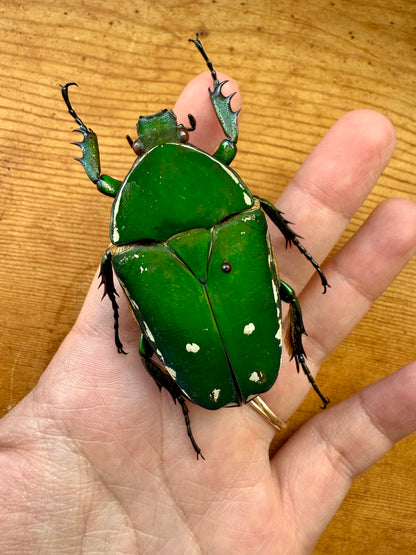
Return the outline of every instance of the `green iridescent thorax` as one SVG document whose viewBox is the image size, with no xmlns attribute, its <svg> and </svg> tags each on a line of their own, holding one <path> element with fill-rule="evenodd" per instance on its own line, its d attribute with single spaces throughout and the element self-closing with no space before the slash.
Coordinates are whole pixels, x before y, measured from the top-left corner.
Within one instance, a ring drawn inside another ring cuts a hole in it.
<svg viewBox="0 0 416 555">
<path fill-rule="evenodd" d="M 253 207 L 254 199 L 247 187 L 235 172 L 208 154 L 189 144 L 165 143 L 154 147 L 137 159 L 122 185 L 113 204 L 110 234 L 112 243 L 120 245 L 141 241 L 167 241 L 175 234 L 198 228 L 209 229 L 229 216 Z"/>
<path fill-rule="evenodd" d="M 174 113 L 169 110 L 165 109 L 157 113 L 146 116 L 140 116 L 136 126 L 138 136 L 137 140 L 140 146 L 141 154 L 158 145 L 168 143 L 178 143 L 183 142 L 183 125 L 177 123 L 177 119 Z"/>
</svg>

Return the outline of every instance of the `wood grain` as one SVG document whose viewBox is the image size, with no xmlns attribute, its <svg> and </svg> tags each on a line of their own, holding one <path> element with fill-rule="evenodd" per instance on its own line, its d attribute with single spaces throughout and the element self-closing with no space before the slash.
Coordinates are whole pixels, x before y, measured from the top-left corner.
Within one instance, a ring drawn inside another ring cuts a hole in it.
<svg viewBox="0 0 416 555">
<path fill-rule="evenodd" d="M 108 240 L 109 201 L 89 186 L 81 167 L 72 161 L 79 153 L 69 144 L 73 137 L 58 85 L 71 80 L 83 84 L 77 91 L 77 106 L 100 138 L 103 169 L 118 177 L 125 175 L 133 160 L 124 138 L 127 133 L 133 135 L 137 115 L 172 106 L 185 83 L 202 70 L 200 57 L 191 55 L 186 39 L 199 31 L 216 66 L 232 75 L 240 84 L 244 105 L 240 131 L 239 153 L 234 166 L 254 193 L 274 200 L 328 128 L 345 112 L 364 107 L 379 110 L 392 120 L 398 134 L 395 155 L 361 210 L 356 214 L 335 249 L 339 249 L 381 201 L 391 197 L 413 198 L 415 173 L 414 70 L 413 4 L 407 0 L 324 1 L 264 0 L 237 2 L 229 0 L 197 1 L 73 1 L 69 3 L 43 0 L 19 2 L 3 0 L 0 6 L 0 232 L 5 250 L 0 267 L 1 370 L 0 379 L 0 409 L 4 415 L 34 386 L 75 319 Z M 356 482 L 313 553 L 409 554 L 414 552 L 415 490 L 414 437 L 403 441 Z M 409 264 L 349 337 L 337 349 L 323 367 L 319 378 L 331 400 L 338 401 L 401 366 L 414 357 L 414 264 Z M 291 432 L 317 410 L 316 399 L 308 398 L 291 421 Z"/>
</svg>

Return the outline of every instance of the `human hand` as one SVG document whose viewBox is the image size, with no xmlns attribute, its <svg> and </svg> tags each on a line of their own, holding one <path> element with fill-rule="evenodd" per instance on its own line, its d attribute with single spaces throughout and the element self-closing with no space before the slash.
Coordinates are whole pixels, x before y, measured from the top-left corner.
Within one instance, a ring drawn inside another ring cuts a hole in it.
<svg viewBox="0 0 416 555">
<path fill-rule="evenodd" d="M 416 407 L 414 391 L 415 365 L 409 365 L 312 418 L 293 435 L 270 460 L 268 452 L 274 430 L 248 406 L 211 412 L 189 404 L 194 434 L 207 460 L 197 462 L 184 428 L 182 414 L 165 390 L 160 393 L 142 366 L 137 352 L 138 330 L 131 317 L 124 299 L 120 298 L 120 333 L 129 356 L 118 355 L 114 345 L 111 303 L 102 302 L 95 278 L 78 319 L 34 390 L 0 421 L 0 504 L 3 517 L 0 522 L 0 553 L 44 552 L 157 553 L 309 553 L 346 494 L 352 480 L 414 429 Z M 293 249 L 285 251 L 283 238 L 272 232 L 282 275 L 298 292 L 309 336 L 304 340 L 309 365 L 315 374 L 321 362 L 355 326 L 377 296 L 381 294 L 409 258 L 414 244 L 414 206 L 407 201 L 392 199 L 379 206 L 349 242 L 323 268 L 333 288 L 322 298 L 320 281 L 308 263 Z M 307 247 L 319 261 L 327 255 L 350 219 L 369 193 L 395 147 L 393 130 L 385 118 L 369 110 L 347 114 L 327 134 L 290 183 L 278 201 L 278 208 L 297 223 L 296 230 L 307 238 Z M 212 150 L 220 140 L 206 92 L 211 80 L 205 73 L 186 87 L 175 108 L 179 121 L 187 122 L 186 113 L 194 113 L 198 125 L 191 142 Z M 285 420 L 295 411 L 310 387 L 305 377 L 296 375 L 294 365 L 285 358 L 276 384 L 263 398 Z"/>
</svg>

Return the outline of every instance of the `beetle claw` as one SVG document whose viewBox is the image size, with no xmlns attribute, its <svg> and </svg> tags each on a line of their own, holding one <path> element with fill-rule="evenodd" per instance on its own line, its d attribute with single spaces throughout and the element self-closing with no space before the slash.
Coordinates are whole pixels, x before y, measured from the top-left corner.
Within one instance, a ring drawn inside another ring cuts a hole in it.
<svg viewBox="0 0 416 555">
<path fill-rule="evenodd" d="M 104 290 L 102 300 L 108 295 L 112 305 L 114 317 L 114 338 L 118 353 L 123 354 L 127 354 L 119 337 L 119 308 L 116 299 L 119 296 L 115 288 L 114 283 L 111 258 L 112 259 L 111 251 L 108 248 L 102 259 L 100 269 L 99 277 L 100 278 L 99 288 L 104 286 Z"/>
<path fill-rule="evenodd" d="M 157 385 L 160 391 L 164 387 L 170 394 L 175 404 L 177 400 L 181 406 L 181 407 L 185 421 L 188 436 L 197 455 L 197 460 L 200 455 L 202 459 L 205 459 L 200 449 L 193 436 L 190 422 L 189 413 L 186 403 L 183 397 L 181 389 L 178 385 L 162 367 L 151 359 L 152 352 L 150 345 L 146 339 L 144 339 L 145 345 L 141 345 L 139 351 L 146 369 Z"/>
</svg>

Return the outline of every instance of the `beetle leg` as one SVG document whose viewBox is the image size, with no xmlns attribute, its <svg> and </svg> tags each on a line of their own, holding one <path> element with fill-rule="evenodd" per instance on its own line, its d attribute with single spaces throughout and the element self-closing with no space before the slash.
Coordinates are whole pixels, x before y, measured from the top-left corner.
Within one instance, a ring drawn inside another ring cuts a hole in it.
<svg viewBox="0 0 416 555">
<path fill-rule="evenodd" d="M 293 289 L 286 283 L 281 280 L 279 291 L 282 300 L 290 305 L 289 310 L 289 343 L 291 359 L 295 359 L 297 371 L 299 372 L 301 367 L 307 377 L 313 388 L 325 405 L 320 408 L 325 408 L 330 401 L 320 390 L 306 363 L 306 355 L 303 347 L 302 336 L 307 334 L 304 327 L 301 309 L 298 299 Z"/>
<path fill-rule="evenodd" d="M 219 147 L 213 156 L 222 163 L 229 165 L 235 156 L 237 152 L 236 144 L 238 139 L 238 122 L 237 120 L 240 110 L 233 111 L 230 104 L 235 92 L 225 98 L 221 91 L 223 85 L 229 81 L 219 82 L 211 61 L 209 59 L 199 39 L 198 34 L 196 34 L 196 39 L 189 39 L 189 41 L 194 43 L 203 57 L 211 73 L 213 80 L 213 90 L 209 89 L 210 98 L 217 117 L 227 138 L 223 140 Z"/>
<path fill-rule="evenodd" d="M 187 430 L 187 433 L 198 458 L 205 459 L 200 449 L 193 436 L 190 423 L 189 412 L 181 390 L 177 384 L 167 372 L 158 364 L 151 359 L 154 353 L 153 349 L 143 334 L 140 339 L 139 352 L 145 367 L 148 372 L 153 379 L 160 390 L 164 387 L 171 395 L 175 403 L 178 401 L 181 406 L 184 417 Z"/>
<path fill-rule="evenodd" d="M 265 199 L 259 198 L 260 203 L 262 208 L 267 215 L 282 233 L 286 241 L 286 247 L 294 244 L 298 249 L 310 262 L 319 275 L 324 289 L 323 293 L 326 293 L 326 291 L 330 286 L 326 278 L 319 265 L 312 256 L 303 246 L 299 241 L 300 236 L 293 231 L 289 226 L 290 222 L 283 217 L 283 213 L 278 210 L 274 205 Z"/>
<path fill-rule="evenodd" d="M 115 288 L 114 283 L 112 264 L 112 256 L 109 248 L 107 249 L 101 261 L 100 272 L 99 276 L 101 280 L 99 287 L 104 286 L 103 298 L 107 295 L 111 301 L 114 315 L 114 326 L 115 342 L 118 352 L 118 353 L 127 354 L 124 350 L 122 343 L 119 337 L 119 308 L 116 300 L 117 292 Z"/>
<path fill-rule="evenodd" d="M 80 147 L 82 154 L 82 158 L 76 158 L 83 166 L 86 173 L 89 178 L 97 187 L 100 192 L 106 195 L 114 197 L 117 193 L 121 186 L 121 182 L 105 174 L 101 175 L 99 149 L 96 135 L 91 129 L 87 128 L 81 119 L 72 107 L 69 99 L 68 90 L 69 86 L 78 84 L 71 82 L 61 87 L 62 95 L 68 109 L 69 114 L 73 117 L 79 128 L 74 130 L 83 134 L 83 141 L 72 143 Z"/>
</svg>

